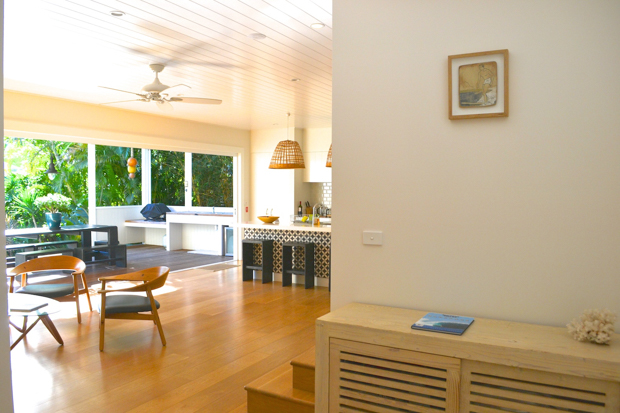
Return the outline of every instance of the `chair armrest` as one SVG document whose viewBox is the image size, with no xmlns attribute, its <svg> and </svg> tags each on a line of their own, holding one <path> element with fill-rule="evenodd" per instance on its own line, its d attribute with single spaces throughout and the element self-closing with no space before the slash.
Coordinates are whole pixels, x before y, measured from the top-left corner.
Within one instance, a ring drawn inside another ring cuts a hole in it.
<svg viewBox="0 0 620 413">
<path fill-rule="evenodd" d="M 99 290 L 98 293 L 101 294 L 123 292 L 143 292 L 147 290 L 146 286 L 144 285 L 136 285 L 138 286 L 124 288 L 107 290 Z"/>
<path fill-rule="evenodd" d="M 135 272 L 133 273 L 123 274 L 110 276 L 106 276 L 98 278 L 99 281 L 148 281 L 148 279 L 145 279 L 145 276 L 143 272 Z"/>
</svg>

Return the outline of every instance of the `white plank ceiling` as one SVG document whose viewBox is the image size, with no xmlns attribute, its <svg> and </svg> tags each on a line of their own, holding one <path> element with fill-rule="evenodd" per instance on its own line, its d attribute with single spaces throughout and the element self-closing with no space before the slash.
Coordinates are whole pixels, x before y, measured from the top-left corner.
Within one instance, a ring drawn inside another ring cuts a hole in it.
<svg viewBox="0 0 620 413">
<path fill-rule="evenodd" d="M 158 77 L 166 85 L 186 84 L 192 88 L 174 88 L 169 93 L 192 97 L 222 99 L 222 105 L 207 105 L 173 102 L 174 111 L 164 113 L 155 102 L 127 102 L 108 105 L 113 107 L 245 129 L 260 129 L 286 126 L 286 113 L 291 112 L 291 125 L 302 128 L 331 126 L 332 52 L 332 0 L 5 0 L 4 79 L 6 89 L 96 104 L 133 99 L 137 96 L 100 88 L 104 86 L 137 93 L 155 78 L 148 64 L 161 62 L 167 66 Z M 262 41 L 250 37 L 254 32 L 266 35 Z M 113 17 L 111 11 L 123 11 L 125 16 Z M 310 27 L 314 23 L 323 23 L 325 27 L 318 29 Z"/>
</svg>

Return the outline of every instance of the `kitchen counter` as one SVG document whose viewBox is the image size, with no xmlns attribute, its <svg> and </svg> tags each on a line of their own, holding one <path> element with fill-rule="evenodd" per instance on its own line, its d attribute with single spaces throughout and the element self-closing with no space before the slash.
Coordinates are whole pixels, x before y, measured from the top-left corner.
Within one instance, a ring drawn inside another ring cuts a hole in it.
<svg viewBox="0 0 620 413">
<path fill-rule="evenodd" d="M 307 225 L 294 224 L 288 221 L 285 221 L 279 224 L 267 224 L 260 221 L 252 221 L 235 224 L 241 229 L 243 239 L 266 239 L 274 241 L 273 251 L 274 273 L 276 281 L 281 281 L 282 265 L 282 243 L 287 241 L 300 242 L 310 242 L 314 243 L 315 271 L 315 285 L 327 287 L 329 284 L 329 278 L 331 271 L 331 225 L 325 225 L 318 227 Z M 303 263 L 303 250 L 294 254 L 295 266 L 299 263 Z M 259 248 L 255 248 L 255 254 L 259 257 Z"/>
<path fill-rule="evenodd" d="M 325 232 L 331 232 L 331 225 L 312 226 L 308 224 L 294 224 L 290 222 L 284 222 L 277 224 L 270 224 L 264 223 L 260 221 L 251 221 L 247 222 L 243 222 L 239 224 L 234 224 L 240 228 L 252 228 L 270 230 L 283 230 L 302 231 Z"/>
<path fill-rule="evenodd" d="M 228 217 L 233 217 L 233 213 L 218 213 L 198 212 L 186 211 L 182 211 L 180 212 L 168 212 L 167 211 L 166 216 L 171 215 L 186 215 L 205 216 Z"/>
</svg>

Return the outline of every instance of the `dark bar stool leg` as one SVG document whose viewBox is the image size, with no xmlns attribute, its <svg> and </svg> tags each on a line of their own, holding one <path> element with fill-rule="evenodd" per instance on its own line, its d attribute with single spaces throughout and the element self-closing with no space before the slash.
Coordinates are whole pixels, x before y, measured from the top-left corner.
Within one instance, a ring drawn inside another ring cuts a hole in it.
<svg viewBox="0 0 620 413">
<path fill-rule="evenodd" d="M 293 254 L 293 247 L 289 246 L 283 246 L 282 255 L 282 286 L 292 286 L 292 274 L 290 271 L 292 270 Z"/>
<path fill-rule="evenodd" d="M 265 240 L 262 244 L 262 283 L 267 283 L 273 281 L 273 240 Z"/>
<path fill-rule="evenodd" d="M 242 245 L 242 258 L 243 262 L 242 271 L 242 281 L 253 281 L 253 270 L 246 267 L 254 265 L 253 260 L 253 250 L 254 244 L 244 243 Z"/>
<path fill-rule="evenodd" d="M 304 276 L 305 280 L 304 281 L 305 289 L 314 288 L 314 278 L 315 274 L 314 263 L 314 244 L 310 243 L 305 245 L 305 252 L 304 250 L 305 258 L 305 266 L 304 270 L 305 270 Z"/>
</svg>

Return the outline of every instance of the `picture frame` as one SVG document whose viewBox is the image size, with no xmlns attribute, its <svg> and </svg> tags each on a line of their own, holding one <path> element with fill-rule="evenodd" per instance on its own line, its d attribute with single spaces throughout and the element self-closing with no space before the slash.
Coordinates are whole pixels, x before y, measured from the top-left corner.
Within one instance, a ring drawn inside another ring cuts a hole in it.
<svg viewBox="0 0 620 413">
<path fill-rule="evenodd" d="M 449 120 L 497 117 L 507 117 L 509 113 L 509 55 L 507 49 L 455 55 L 448 56 L 449 106 Z"/>
</svg>

